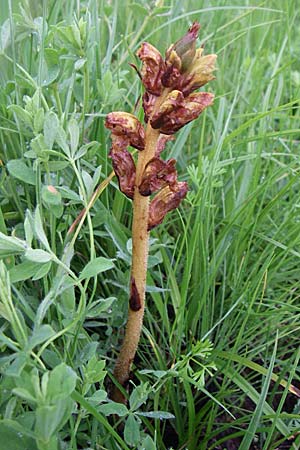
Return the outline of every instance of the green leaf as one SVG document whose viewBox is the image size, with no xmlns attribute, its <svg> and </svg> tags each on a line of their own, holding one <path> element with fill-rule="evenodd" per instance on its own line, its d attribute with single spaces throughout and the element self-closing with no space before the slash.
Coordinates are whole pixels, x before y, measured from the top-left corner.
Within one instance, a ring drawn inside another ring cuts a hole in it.
<svg viewBox="0 0 300 450">
<path fill-rule="evenodd" d="M 42 72 L 42 84 L 43 86 L 47 86 L 54 82 L 57 78 L 59 74 L 60 70 L 59 63 L 59 58 L 58 51 L 54 49 L 49 48 L 45 48 L 44 51 L 44 62 Z"/>
<path fill-rule="evenodd" d="M 75 309 L 76 311 L 75 304 L 75 293 L 74 286 L 70 286 L 61 293 L 60 297 L 60 301 L 58 304 L 59 309 L 65 317 L 73 317 L 74 313 Z"/>
<path fill-rule="evenodd" d="M 134 416 L 133 414 L 130 414 L 126 420 L 124 432 L 124 438 L 127 444 L 131 446 L 136 447 L 140 442 L 141 437 L 140 436 L 140 426 L 137 420 Z"/>
<path fill-rule="evenodd" d="M 0 38 L 0 45 L 1 51 L 4 51 L 8 46 L 10 42 L 11 38 L 11 35 L 10 20 L 8 17 L 3 23 L 1 27 Z"/>
<path fill-rule="evenodd" d="M 45 140 L 43 135 L 39 133 L 35 138 L 31 140 L 30 144 L 31 150 L 25 153 L 26 158 L 30 158 L 35 159 L 39 157 L 40 161 L 47 162 L 49 159 L 49 153 L 47 152 Z"/>
<path fill-rule="evenodd" d="M 36 410 L 36 416 L 35 431 L 37 438 L 47 443 L 55 432 L 63 427 L 65 423 L 69 418 L 72 412 L 73 407 L 74 403 L 71 399 L 67 398 L 58 402 L 54 405 L 39 406 Z"/>
<path fill-rule="evenodd" d="M 105 366 L 105 362 L 104 360 L 100 360 L 100 362 L 97 358 L 95 354 L 88 362 L 87 366 L 84 369 L 84 376 L 86 381 L 91 384 L 102 381 L 106 375 Z"/>
<path fill-rule="evenodd" d="M 90 197 L 92 193 L 93 186 L 93 182 L 92 178 L 87 171 L 83 170 L 82 171 L 82 177 L 84 184 L 86 192 L 87 197 Z"/>
<path fill-rule="evenodd" d="M 96 418 L 96 419 L 108 432 L 113 439 L 119 444 L 120 448 L 124 449 L 125 450 L 129 450 L 129 448 L 124 441 L 115 430 L 109 423 L 109 421 L 100 414 L 96 408 L 92 405 L 80 394 L 76 391 L 74 391 L 72 395 L 72 398 L 78 403 L 92 415 Z"/>
<path fill-rule="evenodd" d="M 29 247 L 31 247 L 31 245 L 33 237 L 33 233 L 32 218 L 31 214 L 28 209 L 26 212 L 26 215 L 24 223 L 24 227 L 26 242 Z"/>
<path fill-rule="evenodd" d="M 26 261 L 15 266 L 10 269 L 9 272 L 11 282 L 14 283 L 25 280 L 29 279 L 36 274 L 39 269 L 41 268 L 40 264 L 37 263 L 32 261 Z"/>
<path fill-rule="evenodd" d="M 43 278 L 47 275 L 50 270 L 52 265 L 52 261 L 47 262 L 49 263 L 45 263 L 41 265 L 39 263 L 39 268 L 36 272 L 32 277 L 32 279 L 33 281 L 38 280 Z"/>
<path fill-rule="evenodd" d="M 68 125 L 68 130 L 70 137 L 70 143 L 71 151 L 71 155 L 74 156 L 77 150 L 79 141 L 79 127 L 76 120 L 75 119 L 71 119 Z"/>
<path fill-rule="evenodd" d="M 88 263 L 82 271 L 79 278 L 81 280 L 88 278 L 94 277 L 95 276 L 102 272 L 106 271 L 113 268 L 114 264 L 112 260 L 102 257 L 98 257 Z"/>
<path fill-rule="evenodd" d="M 44 121 L 44 112 L 43 108 L 39 108 L 35 115 L 34 116 L 34 133 L 37 134 L 43 129 Z"/>
<path fill-rule="evenodd" d="M 106 299 L 101 299 L 96 301 L 92 303 L 91 304 L 86 314 L 86 317 L 89 318 L 99 317 L 102 313 L 107 311 L 116 300 L 116 298 L 114 297 L 110 297 Z"/>
<path fill-rule="evenodd" d="M 31 350 L 38 345 L 39 345 L 47 340 L 55 334 L 55 332 L 51 326 L 47 324 L 43 324 L 45 325 L 41 325 L 38 329 L 34 330 L 34 331 L 28 342 L 27 349 Z"/>
<path fill-rule="evenodd" d="M 37 450 L 36 444 L 34 438 L 34 434 L 25 428 L 20 425 L 17 421 L 5 419 L 0 421 L 0 434 L 1 438 L 2 448 L 6 450 Z M 32 437 L 29 436 L 31 433 Z"/>
<path fill-rule="evenodd" d="M 52 402 L 62 399 L 68 398 L 74 390 L 76 385 L 77 376 L 75 372 L 68 366 L 64 363 L 62 363 L 53 369 L 50 374 L 47 389 L 47 398 Z"/>
<path fill-rule="evenodd" d="M 58 440 L 57 433 L 54 433 L 49 439 L 46 443 L 44 440 L 37 438 L 36 441 L 38 448 L 38 450 L 58 450 Z"/>
<path fill-rule="evenodd" d="M 26 247 L 26 243 L 20 239 L 12 236 L 8 236 L 0 232 L 0 256 L 4 256 L 22 253 L 24 252 Z"/>
<path fill-rule="evenodd" d="M 25 183 L 33 185 L 35 185 L 36 180 L 35 173 L 32 168 L 28 167 L 25 163 L 25 162 L 20 159 L 14 159 L 16 160 L 12 160 L 8 161 L 7 166 L 10 175 Z"/>
<path fill-rule="evenodd" d="M 67 156 L 70 157 L 70 150 L 67 142 L 67 138 L 66 133 L 62 127 L 60 126 L 58 126 L 56 134 L 56 142 Z"/>
<path fill-rule="evenodd" d="M 43 250 L 39 249 L 27 249 L 24 256 L 30 261 L 32 261 L 38 263 L 43 263 L 41 264 L 51 261 L 52 257 L 49 253 Z"/>
<path fill-rule="evenodd" d="M 114 402 L 111 402 L 101 405 L 97 408 L 100 412 L 106 416 L 115 414 L 121 417 L 126 415 L 128 414 L 128 410 L 126 406 L 123 404 Z"/>
<path fill-rule="evenodd" d="M 140 449 L 141 448 L 143 450 L 157 450 L 155 443 L 149 435 L 142 441 Z"/>
<path fill-rule="evenodd" d="M 105 390 L 101 389 L 97 390 L 92 396 L 87 398 L 87 399 L 89 402 L 89 403 L 98 405 L 99 404 L 106 400 L 107 400 L 107 393 Z"/>
<path fill-rule="evenodd" d="M 86 63 L 87 60 L 84 58 L 79 58 L 79 59 L 75 61 L 74 68 L 77 72 L 78 71 L 82 68 L 83 68 Z"/>
<path fill-rule="evenodd" d="M 16 357 L 12 363 L 6 370 L 5 372 L 7 376 L 19 377 L 28 360 L 27 354 L 23 352 L 20 352 Z"/>
<path fill-rule="evenodd" d="M 39 206 L 37 206 L 34 215 L 34 227 L 35 233 L 37 237 L 40 241 L 45 247 L 48 251 L 50 248 L 49 244 L 44 230 L 40 213 Z"/>
<path fill-rule="evenodd" d="M 44 126 L 44 138 L 47 148 L 51 150 L 52 148 L 58 132 L 59 125 L 59 121 L 57 115 L 52 111 L 46 113 L 45 117 Z"/>
<path fill-rule="evenodd" d="M 132 411 L 137 409 L 143 404 L 146 402 L 150 391 L 149 383 L 147 382 L 143 383 L 135 388 L 132 392 L 129 399 L 130 408 Z"/>
<path fill-rule="evenodd" d="M 62 198 L 60 193 L 54 186 L 50 185 L 45 186 L 45 184 L 42 188 L 42 199 L 47 203 L 50 205 L 60 205 L 61 203 Z"/>
<path fill-rule="evenodd" d="M 18 105 L 10 105 L 6 108 L 11 111 L 12 111 L 26 128 L 33 129 L 32 117 L 31 116 L 26 110 L 22 108 Z"/>
<path fill-rule="evenodd" d="M 32 396 L 30 392 L 27 389 L 19 387 L 17 387 L 12 390 L 12 392 L 13 394 L 29 402 L 30 403 L 36 403 L 36 398 Z"/>
<path fill-rule="evenodd" d="M 48 163 L 48 167 L 50 172 L 54 172 L 62 170 L 68 167 L 69 163 L 68 161 L 49 161 Z"/>
<path fill-rule="evenodd" d="M 61 187 L 58 187 L 58 189 L 60 192 L 63 198 L 64 198 L 75 201 L 75 202 L 79 202 L 81 203 L 82 201 L 80 197 L 77 193 L 65 186 Z"/>
<path fill-rule="evenodd" d="M 165 420 L 170 419 L 174 419 L 175 417 L 174 415 L 168 412 L 162 411 L 152 411 L 148 412 L 140 412 L 134 413 L 140 416 L 146 417 L 154 419 Z"/>
</svg>

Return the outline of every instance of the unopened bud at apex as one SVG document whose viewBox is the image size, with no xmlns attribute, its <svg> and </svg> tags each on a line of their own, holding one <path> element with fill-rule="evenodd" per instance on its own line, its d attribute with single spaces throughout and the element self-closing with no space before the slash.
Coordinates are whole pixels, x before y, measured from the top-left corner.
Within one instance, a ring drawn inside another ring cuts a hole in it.
<svg viewBox="0 0 300 450">
<path fill-rule="evenodd" d="M 174 51 L 181 61 L 181 71 L 182 73 L 188 70 L 193 61 L 195 55 L 196 49 L 196 41 L 198 36 L 198 32 L 200 28 L 200 23 L 195 22 L 189 29 L 187 33 L 180 39 L 174 44 L 170 47 L 166 53 L 166 63 L 170 62 L 172 65 L 174 60 L 174 54 L 172 55 Z"/>
</svg>

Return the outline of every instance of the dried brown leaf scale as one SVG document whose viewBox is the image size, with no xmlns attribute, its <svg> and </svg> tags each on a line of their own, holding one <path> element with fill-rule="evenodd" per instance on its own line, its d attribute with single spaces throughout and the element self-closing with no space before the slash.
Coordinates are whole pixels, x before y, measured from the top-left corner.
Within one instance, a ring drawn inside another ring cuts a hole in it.
<svg viewBox="0 0 300 450">
<path fill-rule="evenodd" d="M 141 308 L 141 302 L 138 290 L 137 289 L 134 277 L 131 277 L 130 288 L 130 294 L 129 305 L 131 310 L 134 311 L 139 311 Z"/>
</svg>

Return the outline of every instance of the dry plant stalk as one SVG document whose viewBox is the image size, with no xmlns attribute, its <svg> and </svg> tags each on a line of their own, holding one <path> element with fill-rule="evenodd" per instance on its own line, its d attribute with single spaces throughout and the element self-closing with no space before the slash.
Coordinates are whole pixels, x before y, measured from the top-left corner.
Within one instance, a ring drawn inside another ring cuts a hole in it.
<svg viewBox="0 0 300 450">
<path fill-rule="evenodd" d="M 133 201 L 133 214 L 132 237 L 133 246 L 128 319 L 123 343 L 114 370 L 114 376 L 120 385 L 126 387 L 129 379 L 131 366 L 137 349 L 142 327 L 145 304 L 145 292 L 148 251 L 148 236 L 150 230 L 161 223 L 168 212 L 178 207 L 181 201 L 186 195 L 188 188 L 187 183 L 177 181 L 176 159 L 162 160 L 161 155 L 167 141 L 173 139 L 173 134 L 185 125 L 199 116 L 204 109 L 213 103 L 213 94 L 205 92 L 193 92 L 214 78 L 213 73 L 215 66 L 216 54 L 203 55 L 203 48 L 196 49 L 196 42 L 200 25 L 195 22 L 183 37 L 169 48 L 164 59 L 156 48 L 145 41 L 136 54 L 143 63 L 140 73 L 136 67 L 144 86 L 143 105 L 146 126 L 144 127 L 134 115 L 124 112 L 113 112 L 107 115 L 105 126 L 111 131 L 112 146 L 109 155 L 112 159 L 113 168 L 118 179 L 120 190 Z M 125 397 L 116 385 L 112 393 L 112 400 L 125 403 Z M 138 150 L 137 165 L 128 149 L 128 145 Z M 156 194 L 150 202 L 150 196 Z"/>
</svg>

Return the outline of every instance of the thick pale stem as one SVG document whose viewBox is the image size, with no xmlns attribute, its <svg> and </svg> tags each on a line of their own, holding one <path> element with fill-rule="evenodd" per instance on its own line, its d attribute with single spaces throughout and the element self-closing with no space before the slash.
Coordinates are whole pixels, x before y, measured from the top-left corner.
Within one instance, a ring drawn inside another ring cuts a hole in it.
<svg viewBox="0 0 300 450">
<path fill-rule="evenodd" d="M 140 194 L 137 187 L 140 183 L 145 166 L 149 160 L 155 156 L 159 135 L 159 131 L 152 128 L 149 121 L 146 129 L 145 142 L 145 149 L 139 152 L 136 170 L 136 184 L 134 196 L 133 208 L 132 242 L 133 244 L 130 295 L 128 318 L 125 333 L 124 340 L 114 370 L 114 378 L 124 387 L 129 379 L 131 366 L 136 352 L 140 337 L 142 328 L 145 305 L 145 292 L 147 268 L 148 250 L 148 235 L 149 197 L 145 197 Z M 120 390 L 115 386 L 112 393 L 112 399 L 123 404 L 126 400 Z M 157 109 L 167 94 L 167 89 L 163 95 L 157 98 L 155 109 Z"/>
</svg>

